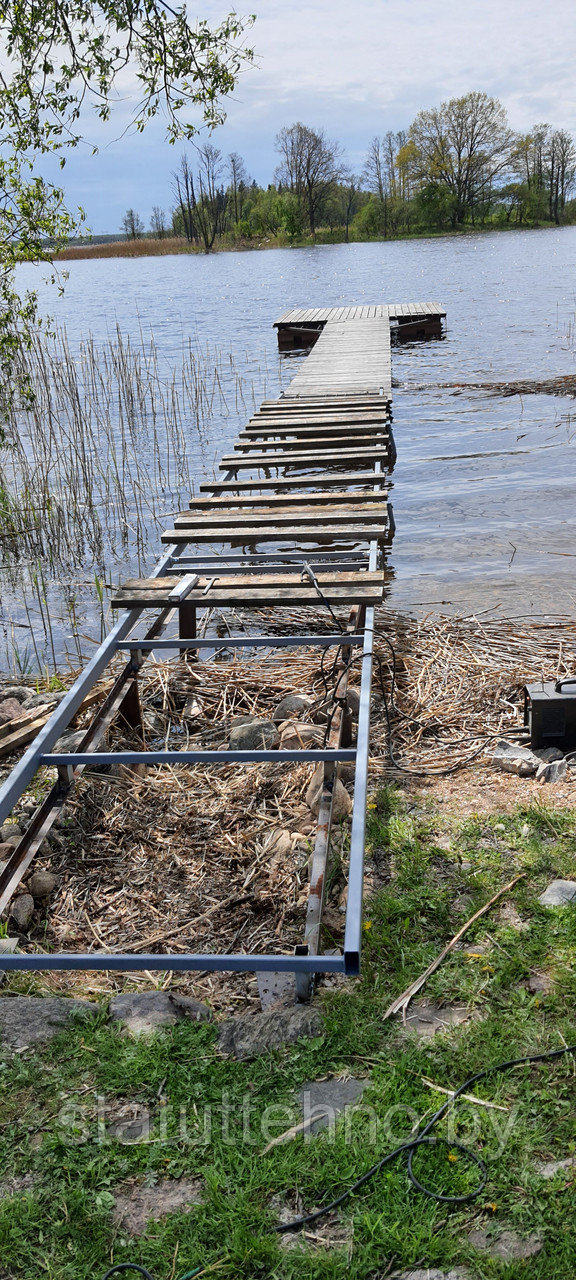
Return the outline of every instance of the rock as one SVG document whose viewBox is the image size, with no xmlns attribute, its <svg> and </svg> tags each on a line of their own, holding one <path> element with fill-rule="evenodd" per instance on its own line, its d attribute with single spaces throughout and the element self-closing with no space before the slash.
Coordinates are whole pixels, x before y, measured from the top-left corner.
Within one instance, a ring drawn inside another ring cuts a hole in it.
<svg viewBox="0 0 576 1280">
<path fill-rule="evenodd" d="M 322 742 L 324 734 L 320 728 L 309 723 L 294 721 L 285 721 L 279 727 L 280 739 L 280 749 L 295 751 L 303 749 L 310 749 Z"/>
<path fill-rule="evenodd" d="M 223 1055 L 241 1060 L 254 1058 L 288 1044 L 292 1044 L 304 1037 L 316 1037 L 323 1031 L 322 1020 L 318 1009 L 307 1005 L 297 1005 L 287 1009 L 276 1009 L 253 1015 L 231 1019 L 222 1024 L 217 1047 Z"/>
<path fill-rule="evenodd" d="M 179 1180 L 160 1180 L 151 1188 L 138 1183 L 127 1183 L 117 1188 L 114 1197 L 114 1221 L 130 1235 L 143 1235 L 150 1220 L 157 1221 L 169 1214 L 184 1210 L 202 1202 L 202 1185 L 199 1180 L 183 1178 Z"/>
<path fill-rule="evenodd" d="M 158 1028 L 175 1025 L 179 1022 L 186 1019 L 198 1022 L 212 1021 L 212 1014 L 209 1008 L 200 1002 L 175 992 L 153 991 L 140 993 L 128 993 L 119 995 L 110 1000 L 109 1013 L 112 1020 L 123 1023 L 127 1031 L 134 1035 L 154 1033 Z"/>
<path fill-rule="evenodd" d="M 12 842 L 0 842 L 0 869 L 1 871 L 14 852 L 16 841 Z"/>
<path fill-rule="evenodd" d="M 509 743 L 504 740 L 498 740 L 492 758 L 492 765 L 504 771 L 513 773 L 523 777 L 531 776 L 535 774 L 540 764 L 538 757 L 528 748 Z"/>
<path fill-rule="evenodd" d="M 17 844 L 21 838 L 23 833 L 22 829 L 18 824 L 7 822 L 0 827 L 0 841 L 13 846 Z"/>
<path fill-rule="evenodd" d="M 566 776 L 568 767 L 566 760 L 562 758 L 561 760 L 556 760 L 548 762 L 543 762 L 539 767 L 536 774 L 536 780 L 542 783 L 549 783 L 554 784 L 561 780 Z"/>
<path fill-rule="evenodd" d="M 481 1016 L 479 1010 L 471 1009 L 466 1004 L 441 1005 L 426 999 L 414 1001 L 408 1006 L 406 1013 L 406 1021 L 402 1025 L 402 1032 L 411 1030 L 423 1038 L 431 1038 L 439 1032 L 445 1032 L 457 1026 L 472 1020 L 478 1020 Z"/>
<path fill-rule="evenodd" d="M 307 1124 L 307 1132 L 314 1134 L 333 1124 L 336 1116 L 359 1101 L 366 1087 L 370 1083 L 368 1079 L 356 1079 L 352 1077 L 345 1079 L 335 1077 L 304 1084 L 300 1092 L 300 1103 L 303 1119 Z"/>
<path fill-rule="evenodd" d="M 521 829 L 521 835 L 523 839 L 529 839 L 532 834 L 532 829 L 528 823 L 524 823 Z"/>
<path fill-rule="evenodd" d="M 56 742 L 52 750 L 53 753 L 70 753 L 78 751 L 86 734 L 86 729 L 77 731 L 65 732 Z"/>
<path fill-rule="evenodd" d="M 0 703 L 0 726 L 7 724 L 12 720 L 21 718 L 25 713 L 23 708 L 20 702 L 14 698 L 4 698 Z"/>
<path fill-rule="evenodd" d="M 474 1229 L 468 1233 L 468 1241 L 474 1248 L 489 1255 L 493 1259 L 508 1262 L 527 1259 L 536 1256 L 541 1250 L 543 1246 L 541 1238 L 536 1235 L 523 1238 L 516 1232 L 512 1230 L 504 1230 L 497 1235 L 486 1229 Z"/>
<path fill-rule="evenodd" d="M 26 710 L 45 705 L 51 706 L 59 703 L 67 696 L 68 690 L 48 692 L 47 691 L 37 694 L 31 696 L 26 699 L 25 708 Z"/>
<path fill-rule="evenodd" d="M 468 1269 L 457 1267 L 447 1271 L 434 1267 L 430 1268 L 426 1267 L 400 1272 L 395 1272 L 390 1276 L 390 1280 L 475 1280 L 472 1274 Z"/>
<path fill-rule="evenodd" d="M 48 871 L 37 871 L 31 877 L 29 883 L 29 888 L 34 901 L 40 901 L 48 897 L 53 891 L 57 883 L 57 877 Z"/>
<path fill-rule="evenodd" d="M 20 932 L 25 933 L 27 930 L 32 920 L 35 906 L 33 897 L 29 894 L 25 893 L 14 898 L 10 906 L 10 916 Z"/>
<path fill-rule="evenodd" d="M 299 716 L 313 705 L 313 699 L 307 695 L 301 694 L 288 694 L 280 701 L 273 714 L 273 720 L 277 723 Z"/>
<path fill-rule="evenodd" d="M 564 906 L 573 900 L 576 896 L 576 881 L 568 880 L 558 879 L 552 881 L 538 899 L 541 905 L 549 907 Z"/>
<path fill-rule="evenodd" d="M 339 778 L 335 781 L 332 811 L 333 820 L 338 821 L 348 816 L 352 811 L 353 803 L 349 794 Z M 318 815 L 321 800 L 323 779 L 323 766 L 319 765 L 315 770 L 307 790 L 305 799 L 308 807 L 314 815 Z"/>
<path fill-rule="evenodd" d="M 560 749 L 552 747 L 548 748 L 544 748 L 534 749 L 533 754 L 541 761 L 546 763 L 564 760 L 564 754 Z"/>
<path fill-rule="evenodd" d="M 276 725 L 270 721 L 257 719 L 243 725 L 239 725 L 231 729 L 229 737 L 228 749 L 232 751 L 244 750 L 248 751 L 261 750 L 273 750 L 277 748 L 279 743 L 279 737 Z"/>
<path fill-rule="evenodd" d="M 0 998 L 0 1049 L 6 1048 L 20 1050 L 29 1046 L 49 1040 L 59 1033 L 73 1015 L 90 1016 L 97 1012 L 98 1006 L 94 1003 L 83 1000 L 60 997 L 44 997 L 21 996 Z"/>
<path fill-rule="evenodd" d="M 537 1173 L 543 1178 L 548 1180 L 554 1177 L 559 1172 L 567 1172 L 576 1169 L 576 1157 L 568 1157 L 561 1160 L 545 1162 L 538 1162 L 536 1166 Z"/>
<path fill-rule="evenodd" d="M 276 828 L 267 836 L 263 846 L 263 852 L 272 857 L 279 860 L 288 856 L 292 851 L 293 843 L 291 833 L 286 829 Z"/>
<path fill-rule="evenodd" d="M 30 688 L 23 686 L 6 686 L 1 692 L 1 696 L 3 700 L 13 699 L 21 704 L 31 696 L 31 692 Z"/>
</svg>

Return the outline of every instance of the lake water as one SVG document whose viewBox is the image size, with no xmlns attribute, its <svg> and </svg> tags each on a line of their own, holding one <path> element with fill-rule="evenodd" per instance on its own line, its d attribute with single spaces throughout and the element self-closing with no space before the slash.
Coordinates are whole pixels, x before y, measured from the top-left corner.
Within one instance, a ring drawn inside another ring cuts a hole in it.
<svg viewBox="0 0 576 1280">
<path fill-rule="evenodd" d="M 99 350 L 116 331 L 138 343 L 153 334 L 164 378 L 181 365 L 183 349 L 220 351 L 219 372 L 227 407 L 218 402 L 203 425 L 191 418 L 184 423 L 189 471 L 198 481 L 212 475 L 219 456 L 233 441 L 252 404 L 276 393 L 295 371 L 294 359 L 278 357 L 273 320 L 289 307 L 434 300 L 447 308 L 446 338 L 393 350 L 394 427 L 399 456 L 391 487 L 397 532 L 388 558 L 392 572 L 389 601 L 394 608 L 419 612 L 484 610 L 504 614 L 571 613 L 576 606 L 574 519 L 576 436 L 576 405 L 572 399 L 538 395 L 506 399 L 439 384 L 555 376 L 576 371 L 576 227 L 553 230 L 467 235 L 455 238 L 195 256 L 67 262 L 69 276 L 62 298 L 32 268 L 22 268 L 19 282 L 39 286 L 42 309 L 66 328 L 74 355 L 91 333 Z M 159 521 L 150 520 L 137 556 L 131 532 L 112 540 L 101 555 L 47 574 L 45 591 L 55 616 L 54 644 L 58 654 L 71 649 L 69 615 L 62 607 L 62 585 L 74 594 L 74 613 L 85 636 L 99 636 L 93 574 L 101 571 L 114 583 L 139 567 L 152 568 L 159 548 Z M 21 589 L 34 565 L 13 565 L 3 579 L 2 612 L 6 646 L 10 647 L 9 617 L 19 621 L 22 650 L 30 621 L 21 613 Z M 165 512 L 187 497 L 171 484 L 165 492 Z M 144 466 L 151 443 L 143 423 L 139 446 Z M 240 378 L 246 409 L 237 401 Z"/>
</svg>

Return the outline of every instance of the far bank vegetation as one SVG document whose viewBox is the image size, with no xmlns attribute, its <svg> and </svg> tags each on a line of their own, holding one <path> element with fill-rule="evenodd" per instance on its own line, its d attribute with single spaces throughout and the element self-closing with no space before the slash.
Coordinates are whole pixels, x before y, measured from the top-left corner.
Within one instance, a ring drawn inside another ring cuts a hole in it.
<svg viewBox="0 0 576 1280">
<path fill-rule="evenodd" d="M 576 222 L 576 146 L 569 132 L 541 122 L 524 135 L 511 130 L 502 103 L 482 92 L 473 92 L 418 113 L 408 130 L 390 131 L 371 139 L 360 173 L 353 172 L 338 141 L 299 122 L 280 130 L 276 138 L 278 164 L 271 182 L 264 188 L 251 179 L 241 156 L 234 151 L 226 157 L 209 141 L 182 155 L 173 176 L 170 213 L 155 205 L 148 230 L 140 214 L 130 207 L 122 220 L 123 241 L 101 236 L 100 243 L 70 245 L 63 257 L 137 255 L 190 251 L 209 253 L 217 249 L 381 239 L 473 229 L 559 225 Z"/>
</svg>

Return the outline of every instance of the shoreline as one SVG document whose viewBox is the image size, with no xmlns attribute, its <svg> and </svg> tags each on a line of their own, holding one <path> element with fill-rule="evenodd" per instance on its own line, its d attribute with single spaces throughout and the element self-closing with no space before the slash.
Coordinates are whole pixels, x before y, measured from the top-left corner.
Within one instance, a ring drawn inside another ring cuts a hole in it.
<svg viewBox="0 0 576 1280">
<path fill-rule="evenodd" d="M 162 256 L 191 255 L 204 257 L 227 252 L 246 252 L 279 249 L 286 250 L 325 247 L 333 245 L 378 243 L 383 244 L 419 240 L 461 238 L 466 236 L 516 232 L 557 231 L 576 224 L 566 223 L 559 227 L 552 223 L 543 223 L 535 226 L 520 226 L 516 225 L 473 227 L 469 226 L 452 229 L 425 229 L 393 235 L 345 239 L 344 233 L 340 236 L 321 232 L 315 237 L 307 236 L 291 242 L 284 236 L 271 236 L 260 239 L 241 238 L 232 242 L 220 242 L 207 254 L 200 246 L 191 244 L 183 237 L 167 237 L 160 239 L 145 237 L 135 240 L 112 240 L 102 243 L 72 244 L 50 256 L 47 252 L 46 261 L 57 263 L 67 261 L 101 258 L 128 258 Z"/>
</svg>

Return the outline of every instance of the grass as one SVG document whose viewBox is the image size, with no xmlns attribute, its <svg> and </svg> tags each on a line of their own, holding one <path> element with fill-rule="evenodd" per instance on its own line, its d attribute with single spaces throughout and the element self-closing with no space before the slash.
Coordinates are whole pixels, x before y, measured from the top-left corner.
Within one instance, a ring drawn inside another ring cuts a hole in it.
<svg viewBox="0 0 576 1280">
<path fill-rule="evenodd" d="M 149 1040 L 131 1041 L 101 1017 L 62 1036 L 40 1051 L 16 1055 L 2 1064 L 1 1167 L 15 1177 L 34 1173 L 34 1189 L 0 1201 L 0 1274 L 18 1280 L 94 1280 L 113 1263 L 133 1261 L 149 1268 L 157 1280 L 176 1279 L 195 1267 L 226 1278 L 271 1277 L 282 1280 L 376 1280 L 404 1267 L 468 1266 L 477 1278 L 564 1280 L 576 1271 L 576 1176 L 567 1171 L 546 1182 L 537 1173 L 537 1161 L 575 1153 L 574 1060 L 570 1057 L 494 1077 L 475 1086 L 474 1093 L 509 1110 L 498 1111 L 462 1102 L 439 1129 L 451 1141 L 467 1142 L 488 1162 L 489 1184 L 480 1202 L 455 1212 L 412 1191 L 401 1160 L 381 1173 L 340 1210 L 340 1222 L 353 1228 L 353 1246 L 315 1251 L 303 1244 L 286 1253 L 271 1230 L 279 1211 L 272 1198 L 308 1209 L 330 1200 L 409 1133 L 412 1123 L 439 1106 L 443 1098 L 423 1084 L 422 1076 L 450 1089 L 478 1070 L 511 1057 L 576 1042 L 576 909 L 545 910 L 537 896 L 553 876 L 576 875 L 575 815 L 540 804 L 508 815 L 457 821 L 424 805 L 411 810 L 397 792 L 387 788 L 375 797 L 369 813 L 369 865 L 378 890 L 367 905 L 363 977 L 321 993 L 326 1025 L 322 1036 L 247 1063 L 224 1062 L 215 1051 L 216 1028 L 183 1023 Z M 435 1000 L 463 1001 L 482 1016 L 426 1042 L 405 1036 L 396 1020 L 382 1021 L 386 1004 L 423 970 L 466 918 L 519 870 L 527 873 L 509 899 L 526 928 L 497 907 L 472 928 L 463 948 L 450 956 L 421 993 Z M 303 1083 L 336 1073 L 370 1077 L 360 1110 L 310 1141 L 301 1138 L 262 1154 L 267 1141 L 297 1119 L 297 1094 Z M 130 1178 L 150 1185 L 183 1175 L 203 1178 L 204 1204 L 149 1225 L 145 1236 L 133 1240 L 112 1224 L 113 1188 Z M 541 1234 L 545 1247 L 529 1264 L 488 1261 L 466 1241 L 470 1227 L 483 1225 Z M 449 1162 L 443 1149 L 419 1155 L 414 1171 L 452 1193 L 470 1186 L 470 1172 L 461 1156 Z M 106 1134 L 107 1123 L 128 1103 L 145 1107 L 150 1123 L 149 1140 L 129 1143 Z M 550 994 L 531 994 L 527 981 L 534 971 L 550 975 Z M 4 990 L 39 990 L 41 979 L 19 975 Z"/>
</svg>

